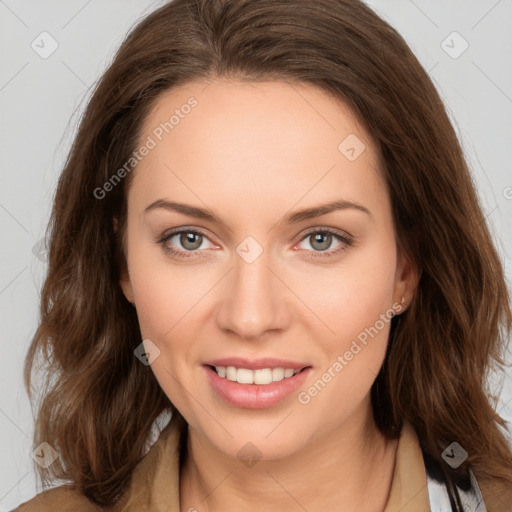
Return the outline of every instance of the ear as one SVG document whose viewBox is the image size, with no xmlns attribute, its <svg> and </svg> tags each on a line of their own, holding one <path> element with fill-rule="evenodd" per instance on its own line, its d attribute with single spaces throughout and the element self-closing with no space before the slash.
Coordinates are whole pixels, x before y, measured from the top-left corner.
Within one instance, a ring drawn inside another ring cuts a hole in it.
<svg viewBox="0 0 512 512">
<path fill-rule="evenodd" d="M 120 270 L 120 276 L 119 283 L 124 294 L 127 300 L 132 304 L 136 303 L 135 302 L 133 291 L 132 287 L 131 282 L 127 268 L 126 261 L 122 266 Z"/>
<path fill-rule="evenodd" d="M 119 257 L 120 261 L 118 262 L 119 268 L 119 283 L 124 294 L 127 300 L 132 304 L 134 304 L 134 296 L 125 256 L 124 254 Z M 118 219 L 115 217 L 113 217 L 113 230 L 117 235 L 118 225 Z"/>
<path fill-rule="evenodd" d="M 402 251 L 398 250 L 397 265 L 395 276 L 395 284 L 393 296 L 394 305 L 401 305 L 396 308 L 397 313 L 403 313 L 408 307 L 416 293 L 420 278 L 420 272 L 416 263 Z"/>
</svg>

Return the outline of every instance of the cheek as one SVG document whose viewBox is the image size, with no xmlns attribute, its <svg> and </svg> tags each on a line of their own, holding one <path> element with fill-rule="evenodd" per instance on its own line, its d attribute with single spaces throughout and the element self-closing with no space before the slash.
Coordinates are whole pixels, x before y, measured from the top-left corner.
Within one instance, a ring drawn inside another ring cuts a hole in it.
<svg viewBox="0 0 512 512">
<path fill-rule="evenodd" d="M 134 271 L 131 277 L 136 299 L 137 313 L 141 329 L 144 336 L 164 341 L 171 333 L 175 334 L 194 314 L 193 310 L 210 287 L 198 284 L 202 282 L 196 274 L 178 271 L 170 272 L 168 266 L 164 264 L 143 265 Z"/>
<path fill-rule="evenodd" d="M 316 293 L 309 296 L 317 307 L 316 311 L 323 322 L 321 326 L 315 321 L 315 331 L 312 335 L 318 349 L 322 352 L 321 361 L 315 376 L 298 396 L 299 403 L 309 407 L 310 417 L 324 415 L 326 410 L 330 410 L 329 420 L 323 426 L 326 430 L 335 423 L 347 417 L 357 408 L 369 391 L 384 361 L 387 346 L 393 311 L 391 307 L 394 281 L 393 255 L 386 261 L 382 259 L 378 265 L 371 266 L 362 260 L 348 272 L 341 272 L 337 275 L 333 274 L 316 282 L 319 286 L 315 287 Z M 331 411 L 333 404 L 339 404 L 335 411 Z M 322 285 L 327 293 L 321 293 Z"/>
<path fill-rule="evenodd" d="M 159 262 L 155 257 L 152 262 L 142 252 L 138 255 L 133 253 L 131 263 L 132 267 L 130 275 L 135 295 L 138 319 L 143 339 L 149 339 L 158 347 L 160 354 L 151 364 L 151 370 L 159 384 L 173 404 L 181 410 L 186 410 L 191 407 L 187 394 L 183 392 L 183 385 L 190 386 L 190 380 L 187 376 L 194 362 L 198 360 L 197 347 L 188 341 L 194 338 L 194 331 L 197 327 L 197 322 L 194 322 L 198 304 L 208 288 L 194 286 L 195 278 L 193 273 L 169 272 L 169 266 L 163 259 Z"/>
<path fill-rule="evenodd" d="M 308 290 L 304 290 L 304 297 L 308 297 L 307 303 L 336 338 L 345 340 L 355 336 L 366 327 L 370 327 L 379 319 L 381 314 L 389 313 L 393 302 L 396 262 L 394 250 L 386 250 L 382 247 L 369 247 L 364 251 L 359 252 L 337 266 L 316 273 Z"/>
<path fill-rule="evenodd" d="M 162 249 L 133 228 L 128 237 L 128 268 L 131 284 L 133 290 L 139 323 L 143 337 L 156 340 L 162 340 L 164 333 L 169 331 L 178 320 L 184 314 L 183 307 L 187 294 L 192 288 L 179 280 L 180 272 L 169 272 L 169 266 L 160 253 Z"/>
<path fill-rule="evenodd" d="M 316 331 L 311 333 L 311 339 L 315 339 L 318 347 L 323 353 L 321 368 L 319 368 L 320 380 L 316 389 L 311 390 L 313 394 L 318 393 L 324 386 L 329 388 L 317 402 L 317 406 L 327 406 L 333 400 L 344 399 L 348 408 L 355 405 L 367 393 L 379 371 L 385 356 L 393 312 L 392 308 L 396 265 L 396 254 L 393 246 L 389 243 L 376 241 L 339 265 L 322 274 L 317 272 L 314 280 L 315 286 L 310 287 L 308 295 L 308 304 L 322 322 L 312 320 L 309 324 Z"/>
</svg>

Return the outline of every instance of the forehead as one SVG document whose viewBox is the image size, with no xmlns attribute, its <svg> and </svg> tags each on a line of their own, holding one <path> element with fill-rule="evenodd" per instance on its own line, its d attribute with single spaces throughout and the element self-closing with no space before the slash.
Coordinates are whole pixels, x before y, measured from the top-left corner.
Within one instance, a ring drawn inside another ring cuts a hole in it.
<svg viewBox="0 0 512 512">
<path fill-rule="evenodd" d="M 371 152 L 369 136 L 352 111 L 345 102 L 312 85 L 301 83 L 292 84 L 278 81 L 262 82 L 245 82 L 223 79 L 217 79 L 210 82 L 200 81 L 191 83 L 163 93 L 157 100 L 144 122 L 143 134 L 153 134 L 157 139 L 165 138 L 169 144 L 185 139 L 191 143 L 203 139 L 203 144 L 196 148 L 207 147 L 211 151 L 216 144 L 221 151 L 230 147 L 244 148 L 246 154 L 250 149 L 258 151 L 257 142 L 265 141 L 267 147 L 292 148 L 295 154 L 301 154 L 320 144 L 325 149 L 329 147 L 337 152 L 340 137 L 353 134 L 365 141 Z M 189 137 L 191 130 L 197 137 Z M 189 106 L 193 99 L 196 106 Z"/>
<path fill-rule="evenodd" d="M 246 82 L 218 79 L 210 82 L 194 82 L 166 92 L 158 99 L 145 120 L 140 139 L 141 143 L 151 139 L 155 145 L 136 167 L 133 185 L 153 196 L 159 191 L 161 196 L 178 189 L 187 195 L 209 198 L 212 191 L 242 200 L 265 199 L 269 201 L 280 198 L 282 203 L 293 205 L 307 194 L 309 203 L 326 198 L 326 193 L 339 191 L 350 197 L 363 187 L 369 195 L 383 193 L 378 168 L 378 157 L 370 137 L 351 110 L 344 102 L 311 85 L 280 82 Z"/>
</svg>

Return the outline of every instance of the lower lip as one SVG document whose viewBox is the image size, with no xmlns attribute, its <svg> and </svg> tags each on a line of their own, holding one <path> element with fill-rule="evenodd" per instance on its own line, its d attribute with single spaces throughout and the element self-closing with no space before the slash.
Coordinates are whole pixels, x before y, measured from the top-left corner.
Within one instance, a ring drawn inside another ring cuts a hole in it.
<svg viewBox="0 0 512 512">
<path fill-rule="evenodd" d="M 208 366 L 203 366 L 206 372 L 206 376 L 214 389 L 226 402 L 237 407 L 256 409 L 266 408 L 275 405 L 298 389 L 304 382 L 311 369 L 311 366 L 305 369 L 291 377 L 279 381 L 261 385 L 253 384 L 242 384 L 220 377 L 213 369 Z"/>
</svg>

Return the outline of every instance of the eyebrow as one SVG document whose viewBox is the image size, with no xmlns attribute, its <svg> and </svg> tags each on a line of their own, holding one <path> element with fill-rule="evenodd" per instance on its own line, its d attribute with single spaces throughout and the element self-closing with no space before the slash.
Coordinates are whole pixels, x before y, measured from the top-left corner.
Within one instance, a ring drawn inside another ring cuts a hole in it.
<svg viewBox="0 0 512 512">
<path fill-rule="evenodd" d="M 292 213 L 285 217 L 284 222 L 286 223 L 293 224 L 321 216 L 334 211 L 352 209 L 366 213 L 371 217 L 372 215 L 369 209 L 357 203 L 340 199 L 329 203 L 313 207 Z M 158 199 L 146 207 L 144 214 L 160 208 L 177 212 L 189 216 L 219 224 L 225 226 L 225 222 L 211 210 L 164 199 Z"/>
</svg>

